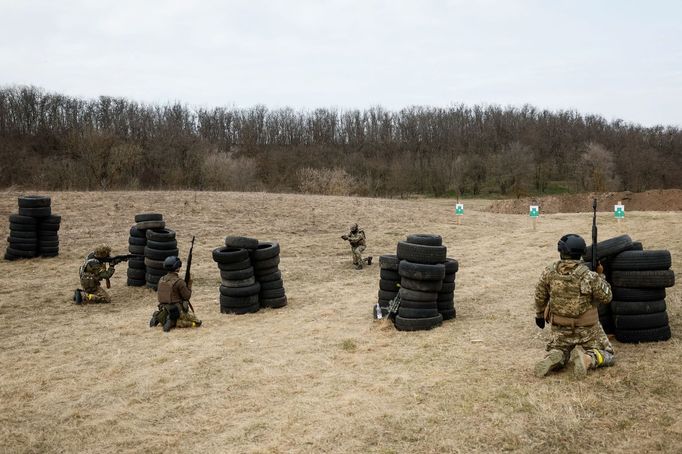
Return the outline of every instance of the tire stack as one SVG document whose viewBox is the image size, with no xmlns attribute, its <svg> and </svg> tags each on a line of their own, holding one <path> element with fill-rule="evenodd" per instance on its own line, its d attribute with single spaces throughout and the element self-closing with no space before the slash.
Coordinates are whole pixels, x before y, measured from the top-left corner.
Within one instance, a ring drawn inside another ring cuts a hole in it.
<svg viewBox="0 0 682 454">
<path fill-rule="evenodd" d="M 670 268 L 672 259 L 668 250 L 644 250 L 641 242 L 633 242 L 627 234 L 597 243 L 598 258 L 602 263 L 607 280 L 611 286 L 613 297 L 611 303 L 607 306 L 600 305 L 599 310 L 601 323 L 606 333 L 613 333 L 618 341 L 626 343 L 661 341 L 668 340 L 671 335 L 665 300 L 666 288 L 674 285 L 674 273 Z M 591 247 L 588 247 L 586 261 L 591 262 Z"/>
<path fill-rule="evenodd" d="M 400 276 L 398 272 L 399 266 L 399 261 L 396 255 L 383 255 L 379 257 L 380 271 L 380 276 L 378 296 L 378 303 L 382 312 L 382 316 L 386 316 L 391 299 L 392 301 L 398 294 L 400 286 Z"/>
<path fill-rule="evenodd" d="M 22 258 L 31 258 L 39 256 L 48 257 L 58 256 L 59 250 L 59 242 L 58 231 L 60 227 L 61 216 L 51 214 L 51 198 L 44 196 L 23 196 L 18 198 L 19 214 L 10 214 L 10 234 L 7 239 L 8 245 L 5 255 L 5 260 L 14 260 Z"/>
<path fill-rule="evenodd" d="M 158 228 L 146 230 L 146 238 L 147 242 L 144 251 L 144 262 L 146 266 L 146 273 L 145 278 L 147 287 L 157 290 L 159 279 L 167 274 L 167 270 L 165 270 L 163 265 L 166 258 L 170 256 L 179 256 L 179 250 L 177 246 L 176 233 L 172 229 Z"/>
<path fill-rule="evenodd" d="M 263 241 L 259 241 L 255 250 L 253 250 L 253 264 L 255 275 L 255 279 L 260 286 L 259 301 L 261 307 L 280 308 L 287 305 L 287 301 L 281 272 L 278 267 L 280 262 L 280 246 L 278 242 Z"/>
<path fill-rule="evenodd" d="M 146 237 L 146 230 L 139 230 L 135 224 L 130 228 L 129 245 L 128 249 L 131 254 L 135 254 L 141 256 L 140 259 L 132 259 L 128 260 L 127 281 L 127 286 L 136 286 L 141 287 L 146 285 L 146 266 L 144 260 L 144 250 L 147 242 Z"/>
</svg>

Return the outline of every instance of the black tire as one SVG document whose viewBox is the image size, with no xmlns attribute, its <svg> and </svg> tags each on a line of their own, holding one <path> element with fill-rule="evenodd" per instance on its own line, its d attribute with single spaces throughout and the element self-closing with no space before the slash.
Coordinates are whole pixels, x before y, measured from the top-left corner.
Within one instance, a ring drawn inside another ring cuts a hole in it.
<svg viewBox="0 0 682 454">
<path fill-rule="evenodd" d="M 620 315 L 625 315 L 648 314 L 662 312 L 666 310 L 666 303 L 664 298 L 660 300 L 652 301 L 612 301 L 609 305 L 613 314 Z"/>
<path fill-rule="evenodd" d="M 152 268 L 160 270 L 164 270 L 163 264 L 163 260 L 156 260 L 146 257 L 144 259 L 144 263 L 147 268 Z"/>
<path fill-rule="evenodd" d="M 457 285 L 453 282 L 449 283 L 444 282 L 441 287 L 441 288 L 438 293 L 453 293 Z"/>
<path fill-rule="evenodd" d="M 59 239 L 59 235 L 55 233 L 57 232 L 52 232 L 46 233 L 42 231 L 38 231 L 38 240 L 39 242 L 50 241 L 58 241 Z"/>
<path fill-rule="evenodd" d="M 389 304 L 390 304 L 390 300 L 378 299 L 378 304 L 379 304 L 381 308 L 388 308 Z"/>
<path fill-rule="evenodd" d="M 280 257 L 281 256 L 277 255 L 268 259 L 258 260 L 258 259 L 254 261 L 254 269 L 259 270 L 275 267 L 279 265 L 280 261 Z"/>
<path fill-rule="evenodd" d="M 610 262 L 610 269 L 614 271 L 619 270 L 619 271 L 628 270 L 634 271 L 657 270 L 666 270 L 670 268 L 671 264 L 671 253 L 667 250 L 651 250 L 643 251 L 629 250 L 621 253 L 614 257 Z"/>
<path fill-rule="evenodd" d="M 52 214 L 52 215 L 41 220 L 41 225 L 47 224 L 54 225 L 60 225 L 61 221 L 61 216 L 56 214 Z"/>
<path fill-rule="evenodd" d="M 617 237 L 611 238 L 597 243 L 597 256 L 598 260 L 614 256 L 624 251 L 629 250 L 632 246 L 632 240 L 629 235 L 622 235 Z M 592 258 L 592 248 L 590 244 L 586 250 L 584 258 L 585 262 L 591 262 Z"/>
<path fill-rule="evenodd" d="M 153 274 L 147 273 L 145 275 L 145 281 L 149 284 L 154 284 L 156 287 L 161 277 Z"/>
<path fill-rule="evenodd" d="M 251 306 L 255 304 L 259 304 L 259 298 L 258 294 L 251 295 L 247 296 L 236 297 L 224 295 L 221 293 L 219 296 L 221 306 L 232 308 L 242 308 Z"/>
<path fill-rule="evenodd" d="M 403 287 L 401 287 L 399 293 L 401 297 L 401 301 L 403 299 L 415 301 L 421 301 L 432 302 L 436 301 L 437 297 L 437 292 L 428 292 L 413 290 Z"/>
<path fill-rule="evenodd" d="M 447 248 L 444 246 L 428 246 L 408 243 L 404 241 L 399 241 L 397 247 L 397 257 L 401 260 L 407 260 L 414 263 L 431 264 L 437 264 L 445 262 L 447 252 Z"/>
<path fill-rule="evenodd" d="M 127 277 L 131 279 L 141 280 L 145 280 L 146 270 L 137 269 L 133 268 L 128 268 L 127 271 Z"/>
<path fill-rule="evenodd" d="M 420 301 L 401 298 L 400 307 L 415 309 L 437 309 L 437 304 L 435 300 L 429 301 Z"/>
<path fill-rule="evenodd" d="M 162 214 L 158 213 L 143 213 L 135 215 L 134 219 L 136 223 L 138 223 L 148 221 L 159 221 L 163 220 L 163 218 Z"/>
<path fill-rule="evenodd" d="M 444 321 L 454 319 L 456 318 L 456 310 L 457 309 L 453 308 L 452 309 L 440 310 L 439 312 L 441 315 Z"/>
<path fill-rule="evenodd" d="M 254 276 L 254 269 L 251 267 L 240 270 L 228 271 L 220 271 L 221 279 L 226 280 L 241 280 L 255 277 Z"/>
<path fill-rule="evenodd" d="M 227 236 L 224 243 L 226 247 L 240 248 L 249 249 L 255 249 L 258 247 L 259 243 L 257 239 L 245 237 L 237 236 Z"/>
<path fill-rule="evenodd" d="M 638 251 L 642 251 L 644 249 L 643 246 L 642 242 L 638 241 L 633 241 L 632 245 L 630 250 Z"/>
<path fill-rule="evenodd" d="M 156 276 L 160 278 L 168 274 L 168 270 L 163 269 L 159 269 L 148 267 L 146 269 L 145 267 L 146 274 L 150 274 Z"/>
<path fill-rule="evenodd" d="M 17 214 L 9 214 L 9 220 L 10 224 L 20 224 L 33 226 L 37 226 L 37 221 L 34 217 L 21 215 Z"/>
<path fill-rule="evenodd" d="M 260 299 L 260 303 L 261 307 L 267 307 L 275 309 L 276 308 L 280 308 L 286 306 L 288 302 L 286 296 L 278 298 Z"/>
<path fill-rule="evenodd" d="M 164 229 L 166 225 L 165 221 L 161 220 L 162 221 L 146 221 L 138 222 L 136 225 L 137 228 L 141 230 L 162 230 Z"/>
<path fill-rule="evenodd" d="M 221 247 L 213 250 L 212 252 L 213 260 L 219 263 L 232 263 L 241 262 L 249 259 L 249 251 L 242 248 Z"/>
<path fill-rule="evenodd" d="M 224 314 L 228 314 L 241 315 L 249 313 L 254 313 L 260 311 L 260 304 L 256 304 L 244 307 L 235 307 L 227 305 L 223 305 L 221 304 L 220 308 L 220 312 Z"/>
<path fill-rule="evenodd" d="M 381 290 L 390 291 L 388 292 L 398 291 L 400 282 L 396 281 L 380 279 L 379 283 L 379 287 Z"/>
<path fill-rule="evenodd" d="M 143 259 L 142 260 L 138 260 L 130 259 L 127 263 L 129 268 L 138 269 L 142 269 L 142 270 L 146 269 L 146 266 Z"/>
<path fill-rule="evenodd" d="M 397 297 L 398 292 L 393 292 L 389 291 L 379 290 L 378 293 L 378 297 L 379 299 L 390 300 L 394 299 L 396 295 Z"/>
<path fill-rule="evenodd" d="M 34 208 L 19 208 L 19 214 L 25 216 L 31 216 L 37 218 L 42 218 L 46 217 L 51 216 L 51 207 L 38 207 Z"/>
<path fill-rule="evenodd" d="M 152 229 L 146 230 L 146 234 L 145 234 L 147 241 L 164 242 L 171 241 L 176 239 L 176 232 L 171 229 L 161 228 Z"/>
<path fill-rule="evenodd" d="M 155 290 L 153 291 L 158 291 L 158 287 L 157 283 L 147 282 L 146 282 L 145 286 L 150 289 Z"/>
<path fill-rule="evenodd" d="M 22 196 L 18 197 L 18 206 L 21 208 L 42 208 L 51 206 L 51 199 L 49 196 L 29 195 L 27 196 Z"/>
<path fill-rule="evenodd" d="M 405 318 L 431 318 L 437 316 L 438 312 L 437 308 L 428 308 L 420 309 L 405 307 L 401 305 L 398 310 L 398 316 Z"/>
<path fill-rule="evenodd" d="M 56 234 L 60 229 L 60 224 L 56 224 L 42 222 L 38 224 L 38 230 L 41 232 L 45 232 L 45 233 L 49 232 L 51 234 Z"/>
<path fill-rule="evenodd" d="M 279 271 L 278 267 L 276 266 L 271 268 L 258 269 L 254 269 L 254 273 L 256 276 L 257 280 L 261 280 L 261 277 L 269 275 Z"/>
<path fill-rule="evenodd" d="M 11 222 L 9 223 L 10 231 L 23 232 L 33 232 L 35 236 L 36 234 L 37 236 L 37 225 L 35 224 L 22 224 Z"/>
<path fill-rule="evenodd" d="M 224 271 L 232 271 L 244 269 L 252 267 L 252 261 L 248 258 L 241 261 L 229 263 L 217 263 L 219 270 Z"/>
<path fill-rule="evenodd" d="M 131 254 L 134 254 L 144 256 L 146 246 L 138 245 L 129 245 L 128 250 Z"/>
<path fill-rule="evenodd" d="M 39 243 L 38 242 L 37 238 L 33 237 L 34 238 L 28 238 L 16 237 L 11 234 L 7 237 L 7 241 L 10 243 L 23 244 L 29 244 L 36 245 Z"/>
<path fill-rule="evenodd" d="M 262 284 L 268 282 L 280 280 L 282 280 L 282 276 L 281 271 L 278 270 L 270 274 L 256 276 L 258 281 Z"/>
<path fill-rule="evenodd" d="M 653 301 L 665 299 L 666 295 L 666 291 L 665 288 L 629 288 L 614 286 L 612 285 L 613 300 L 620 301 Z"/>
<path fill-rule="evenodd" d="M 147 280 L 143 279 L 136 279 L 128 278 L 126 282 L 127 286 L 131 286 L 140 287 L 145 286 Z"/>
<path fill-rule="evenodd" d="M 611 304 L 598 304 L 597 308 L 598 310 L 598 314 L 600 318 L 611 315 Z"/>
<path fill-rule="evenodd" d="M 244 297 L 253 295 L 257 295 L 260 291 L 260 284 L 258 282 L 246 287 L 226 287 L 221 285 L 219 289 L 221 295 L 231 297 Z"/>
<path fill-rule="evenodd" d="M 417 319 L 404 318 L 399 315 L 396 316 L 395 321 L 395 325 L 398 330 L 403 331 L 407 331 L 428 330 L 438 326 L 442 324 L 443 318 L 441 314 L 438 314 L 437 316 L 429 318 L 415 318 Z"/>
<path fill-rule="evenodd" d="M 627 315 L 614 315 L 613 318 L 614 324 L 616 329 L 635 330 L 659 328 L 668 325 L 669 321 L 666 310 L 661 312 L 647 314 Z"/>
<path fill-rule="evenodd" d="M 255 277 L 251 275 L 251 277 L 239 280 L 233 280 L 221 279 L 221 285 L 225 287 L 235 288 L 253 286 L 256 282 Z"/>
<path fill-rule="evenodd" d="M 282 287 L 280 288 L 264 290 L 261 290 L 260 294 L 260 298 L 265 299 L 269 299 L 280 298 L 285 296 L 285 289 Z"/>
<path fill-rule="evenodd" d="M 615 330 L 615 337 L 619 342 L 626 343 L 652 342 L 669 340 L 671 337 L 671 331 L 669 325 L 667 326 L 652 329 L 638 330 L 622 330 L 624 329 Z"/>
<path fill-rule="evenodd" d="M 146 238 L 146 230 L 142 230 L 138 229 L 134 224 L 130 229 L 130 235 L 131 237 L 142 238 Z"/>
<path fill-rule="evenodd" d="M 269 281 L 263 282 L 264 281 L 259 281 L 261 285 L 261 291 L 279 288 L 283 288 L 283 281 L 282 279 L 278 279 L 276 280 Z"/>
<path fill-rule="evenodd" d="M 55 257 L 59 255 L 59 251 L 53 252 L 39 251 L 41 257 L 46 258 Z"/>
<path fill-rule="evenodd" d="M 158 250 L 150 248 L 148 245 L 144 249 L 144 257 L 149 258 L 156 260 L 165 260 L 165 258 L 172 256 L 178 256 L 180 250 L 176 249 Z"/>
<path fill-rule="evenodd" d="M 37 233 L 35 230 L 31 231 L 19 231 L 11 229 L 9 233 L 11 237 L 18 238 L 32 239 L 37 240 Z"/>
<path fill-rule="evenodd" d="M 603 329 L 606 334 L 612 334 L 615 332 L 615 328 L 612 317 L 609 315 L 607 316 L 601 317 L 600 316 L 599 321 Z"/>
<path fill-rule="evenodd" d="M 445 271 L 446 275 L 453 275 L 453 281 L 454 279 L 454 274 L 458 272 L 459 268 L 459 264 L 457 260 L 452 258 L 446 258 L 445 264 Z"/>
<path fill-rule="evenodd" d="M 387 280 L 398 281 L 400 280 L 400 276 L 398 272 L 391 270 L 384 269 L 380 269 L 380 278 L 383 279 Z"/>
<path fill-rule="evenodd" d="M 413 244 L 417 244 L 431 246 L 442 246 L 442 238 L 440 235 L 432 234 L 411 234 L 407 235 L 406 242 Z"/>
<path fill-rule="evenodd" d="M 620 287 L 637 288 L 666 288 L 674 286 L 675 281 L 674 272 L 671 270 L 657 270 L 655 271 L 613 271 L 611 278 L 613 285 Z"/>
<path fill-rule="evenodd" d="M 387 270 L 398 271 L 399 265 L 399 260 L 396 255 L 380 255 L 379 260 L 380 268 Z"/>
<path fill-rule="evenodd" d="M 158 250 L 162 250 L 177 249 L 177 240 L 162 241 L 158 241 L 146 240 L 146 246 Z"/>
<path fill-rule="evenodd" d="M 399 265 L 399 273 L 401 277 L 403 277 L 415 280 L 426 281 L 433 281 L 437 280 L 442 282 L 445 275 L 445 268 L 443 264 L 426 264 L 416 263 L 406 260 L 402 260 Z"/>
<path fill-rule="evenodd" d="M 403 277 L 401 280 L 401 288 L 406 288 L 411 290 L 415 290 L 425 292 L 437 292 L 441 289 L 442 285 L 442 280 L 434 281 L 416 280 Z"/>
<path fill-rule="evenodd" d="M 259 242 L 254 252 L 254 260 L 259 261 L 269 259 L 280 255 L 280 247 L 279 243 L 275 241 L 276 242 Z"/>
<path fill-rule="evenodd" d="M 37 242 L 27 243 L 20 243 L 11 241 L 8 243 L 10 248 L 17 250 L 24 251 L 37 251 L 39 247 Z"/>
<path fill-rule="evenodd" d="M 38 241 L 38 244 L 41 249 L 44 248 L 50 248 L 57 247 L 59 246 L 59 242 L 58 240 L 54 241 L 45 241 L 42 240 Z"/>
<path fill-rule="evenodd" d="M 19 258 L 32 258 L 36 256 L 38 251 L 34 250 L 27 251 L 25 250 L 20 250 L 9 247 L 6 249 L 6 253 L 12 256 Z"/>
<path fill-rule="evenodd" d="M 454 302 L 454 292 L 449 292 L 445 293 L 438 293 L 437 300 L 438 304 L 443 304 L 451 302 Z"/>
<path fill-rule="evenodd" d="M 147 246 L 147 242 L 146 238 L 143 238 L 130 236 L 128 240 L 129 245 L 143 246 Z"/>
<path fill-rule="evenodd" d="M 448 301 L 446 302 L 437 302 L 437 307 L 439 311 L 454 309 L 454 301 Z"/>
</svg>

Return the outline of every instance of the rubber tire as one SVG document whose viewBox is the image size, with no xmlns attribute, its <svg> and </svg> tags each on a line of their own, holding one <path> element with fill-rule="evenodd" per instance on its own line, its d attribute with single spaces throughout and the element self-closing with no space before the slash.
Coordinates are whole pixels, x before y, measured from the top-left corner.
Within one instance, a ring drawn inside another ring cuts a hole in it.
<svg viewBox="0 0 682 454">
<path fill-rule="evenodd" d="M 219 270 L 224 271 L 234 271 L 253 267 L 252 266 L 252 261 L 248 258 L 239 262 L 227 263 L 217 263 Z"/>
<path fill-rule="evenodd" d="M 255 249 L 259 243 L 257 239 L 245 237 L 237 236 L 227 236 L 224 241 L 225 246 L 228 247 L 240 248 L 249 249 Z"/>
<path fill-rule="evenodd" d="M 17 214 L 9 214 L 9 220 L 10 224 L 20 224 L 33 226 L 37 226 L 37 221 L 34 217 L 21 215 Z"/>
<path fill-rule="evenodd" d="M 614 315 L 613 319 L 616 329 L 635 330 L 659 328 L 670 324 L 666 310 L 661 312 L 647 314 L 625 315 Z"/>
<path fill-rule="evenodd" d="M 437 300 L 437 292 L 427 292 L 423 291 L 413 290 L 403 287 L 401 287 L 399 292 L 401 299 L 416 301 L 433 302 Z"/>
<path fill-rule="evenodd" d="M 36 255 L 37 256 L 47 256 L 51 254 L 58 254 L 59 252 L 59 248 L 58 246 L 56 247 L 39 247 L 38 251 Z"/>
<path fill-rule="evenodd" d="M 146 274 L 150 274 L 159 278 L 164 276 L 168 274 L 168 270 L 163 269 L 159 269 L 148 267 L 146 269 L 145 267 Z"/>
<path fill-rule="evenodd" d="M 437 264 L 445 262 L 446 258 L 447 250 L 446 246 L 428 246 L 408 243 L 404 241 L 399 241 L 397 247 L 397 257 L 401 260 L 407 260 L 414 263 L 431 264 Z"/>
<path fill-rule="evenodd" d="M 146 283 L 146 287 L 155 291 L 158 291 L 158 287 L 157 283 L 147 282 Z"/>
<path fill-rule="evenodd" d="M 641 251 L 644 249 L 643 246 L 642 242 L 638 241 L 633 241 L 632 245 L 630 250 L 637 251 Z"/>
<path fill-rule="evenodd" d="M 279 255 L 281 250 L 280 246 L 278 242 L 259 242 L 254 252 L 254 260 L 259 261 L 269 259 Z"/>
<path fill-rule="evenodd" d="M 261 285 L 261 291 L 279 288 L 283 288 L 283 280 L 281 279 L 276 279 L 278 280 L 266 281 L 259 281 Z"/>
<path fill-rule="evenodd" d="M 382 269 L 394 271 L 398 271 L 399 265 L 399 260 L 396 255 L 380 255 L 379 260 L 380 268 Z"/>
<path fill-rule="evenodd" d="M 30 216 L 36 218 L 42 218 L 51 216 L 51 207 L 38 207 L 36 208 L 19 208 L 19 214 L 25 216 Z"/>
<path fill-rule="evenodd" d="M 284 287 L 279 288 L 265 290 L 261 290 L 260 294 L 260 298 L 263 299 L 269 299 L 280 298 L 285 296 L 285 291 Z"/>
<path fill-rule="evenodd" d="M 38 224 L 38 230 L 42 232 L 48 232 L 54 234 L 60 230 L 60 224 L 56 224 L 50 223 L 42 222 Z"/>
<path fill-rule="evenodd" d="M 613 271 L 611 278 L 613 285 L 620 287 L 637 288 L 666 288 L 674 286 L 675 280 L 674 272 L 671 270 L 657 270 L 655 271 Z"/>
<path fill-rule="evenodd" d="M 384 269 L 380 269 L 380 278 L 383 279 L 387 280 L 398 281 L 400 280 L 400 276 L 398 272 L 392 270 Z"/>
<path fill-rule="evenodd" d="M 442 285 L 442 281 L 440 280 L 434 281 L 416 280 L 403 277 L 401 280 L 401 288 L 406 288 L 411 290 L 415 290 L 425 292 L 437 292 L 441 289 Z"/>
<path fill-rule="evenodd" d="M 260 280 L 262 276 L 266 276 L 275 273 L 279 270 L 277 266 L 274 266 L 276 267 L 261 269 L 254 269 L 254 273 L 256 276 L 257 280 Z"/>
<path fill-rule="evenodd" d="M 404 318 L 431 318 L 437 316 L 439 312 L 438 312 L 437 308 L 424 308 L 420 309 L 405 307 L 401 305 L 398 310 L 398 315 Z"/>
<path fill-rule="evenodd" d="M 137 269 L 133 268 L 128 268 L 127 271 L 127 277 L 131 279 L 141 280 L 145 280 L 146 270 Z"/>
<path fill-rule="evenodd" d="M 264 283 L 273 281 L 282 280 L 282 276 L 281 271 L 278 270 L 270 274 L 256 276 L 258 282 Z"/>
<path fill-rule="evenodd" d="M 144 262 L 145 266 L 148 268 L 154 268 L 159 270 L 163 270 L 164 269 L 163 264 L 163 260 L 156 260 L 149 258 L 145 257 Z"/>
<path fill-rule="evenodd" d="M 58 257 L 59 253 L 58 251 L 54 252 L 52 252 L 40 251 L 40 256 L 44 258 Z"/>
<path fill-rule="evenodd" d="M 416 319 L 404 318 L 398 315 L 396 316 L 395 321 L 395 327 L 400 331 L 407 331 L 428 330 L 441 325 L 443 320 L 442 314 L 438 314 L 437 316 L 429 318 L 418 318 Z"/>
<path fill-rule="evenodd" d="M 613 301 L 608 305 L 611 309 L 611 313 L 618 315 L 627 315 L 648 314 L 666 311 L 666 302 L 664 298 L 660 300 L 652 301 Z"/>
<path fill-rule="evenodd" d="M 236 307 L 220 304 L 220 312 L 224 314 L 228 314 L 241 315 L 249 313 L 254 313 L 260 311 L 260 304 L 256 304 L 244 307 Z"/>
<path fill-rule="evenodd" d="M 259 304 L 259 297 L 257 293 L 252 295 L 238 297 L 228 296 L 221 293 L 219 296 L 221 306 L 232 308 L 240 308 L 247 307 L 251 306 L 255 304 Z"/>
<path fill-rule="evenodd" d="M 379 288 L 382 290 L 391 292 L 396 291 L 401 287 L 399 287 L 400 281 L 396 281 L 380 279 L 379 284 Z"/>
<path fill-rule="evenodd" d="M 38 242 L 26 243 L 9 242 L 8 247 L 16 250 L 23 251 L 36 251 L 39 249 Z"/>
<path fill-rule="evenodd" d="M 454 302 L 454 292 L 448 292 L 446 293 L 438 293 L 437 300 L 438 303 L 445 303 Z"/>
<path fill-rule="evenodd" d="M 456 310 L 457 309 L 453 308 L 452 309 L 440 310 L 439 311 L 444 321 L 454 319 L 456 318 Z"/>
<path fill-rule="evenodd" d="M 603 329 L 606 335 L 607 334 L 612 334 L 615 332 L 615 328 L 612 317 L 609 315 L 607 316 L 601 317 L 599 318 L 599 322 Z"/>
<path fill-rule="evenodd" d="M 146 246 L 136 245 L 129 245 L 128 250 L 131 254 L 134 254 L 144 256 Z"/>
<path fill-rule="evenodd" d="M 442 246 L 442 238 L 440 235 L 432 234 L 411 234 L 406 236 L 406 242 L 413 244 L 417 244 L 431 246 Z"/>
<path fill-rule="evenodd" d="M 255 277 L 251 275 L 251 277 L 239 280 L 235 280 L 221 279 L 221 285 L 225 287 L 236 288 L 245 287 L 253 285 L 256 283 Z"/>
<path fill-rule="evenodd" d="M 34 250 L 27 251 L 23 250 L 19 250 L 9 247 L 6 250 L 6 254 L 8 254 L 18 258 L 32 258 L 36 256 L 38 251 Z"/>
<path fill-rule="evenodd" d="M 255 258 L 253 266 L 255 270 L 259 270 L 271 268 L 278 266 L 280 262 L 280 255 L 275 256 L 267 259 L 260 260 Z"/>
<path fill-rule="evenodd" d="M 441 287 L 441 288 L 438 293 L 453 293 L 456 287 L 455 282 L 447 283 L 444 282 Z"/>
<path fill-rule="evenodd" d="M 454 309 L 454 301 L 448 301 L 446 302 L 437 302 L 437 307 L 439 311 Z"/>
<path fill-rule="evenodd" d="M 597 256 L 598 260 L 614 256 L 624 251 L 629 250 L 632 246 L 632 240 L 628 234 L 615 237 L 597 243 Z M 583 259 L 587 262 L 591 262 L 592 258 L 592 249 L 591 245 L 588 245 Z"/>
<path fill-rule="evenodd" d="M 11 222 L 10 221 L 9 229 L 10 227 L 10 231 L 23 232 L 37 232 L 37 225 L 35 224 L 22 224 Z"/>
<path fill-rule="evenodd" d="M 144 246 L 148 243 L 147 242 L 146 238 L 142 238 L 138 237 L 130 236 L 128 240 L 128 244 L 131 245 L 140 246 Z"/>
<path fill-rule="evenodd" d="M 141 230 L 160 230 L 164 229 L 166 225 L 165 221 L 161 220 L 162 221 L 146 221 L 138 222 L 136 225 L 137 228 Z"/>
<path fill-rule="evenodd" d="M 620 301 L 636 302 L 641 301 L 653 301 L 665 299 L 666 295 L 666 291 L 665 288 L 630 288 L 620 287 L 612 285 L 611 289 L 612 289 L 613 300 Z"/>
<path fill-rule="evenodd" d="M 161 276 L 154 275 L 149 273 L 146 273 L 145 277 L 145 281 L 149 284 L 153 284 L 156 286 L 157 286 L 159 279 L 160 281 Z"/>
<path fill-rule="evenodd" d="M 37 240 L 37 233 L 35 230 L 31 231 L 19 231 L 11 229 L 10 228 L 9 234 L 11 237 L 29 239 L 33 239 Z"/>
<path fill-rule="evenodd" d="M 610 262 L 609 266 L 612 271 L 627 271 L 666 270 L 671 267 L 671 253 L 667 250 L 651 250 L 643 251 L 629 250 L 621 253 L 614 257 Z"/>
<path fill-rule="evenodd" d="M 441 264 L 426 264 L 416 263 L 406 260 L 402 260 L 399 265 L 399 272 L 400 276 L 415 280 L 426 281 L 442 281 L 445 275 L 445 267 Z"/>
<path fill-rule="evenodd" d="M 162 214 L 158 213 L 141 213 L 134 216 L 134 218 L 135 222 L 138 223 L 146 221 L 160 221 L 164 220 Z"/>
<path fill-rule="evenodd" d="M 18 197 L 18 204 L 19 208 L 32 208 L 51 207 L 51 199 L 49 196 L 29 195 L 27 196 L 22 196 Z"/>
<path fill-rule="evenodd" d="M 459 268 L 459 264 L 457 260 L 452 258 L 446 258 L 446 260 L 444 264 L 445 266 L 445 271 L 446 275 L 453 275 L 458 272 Z"/>
<path fill-rule="evenodd" d="M 43 242 L 58 241 L 60 236 L 55 233 L 57 232 L 50 232 L 47 234 L 42 231 L 38 231 L 38 237 L 37 237 L 39 242 Z"/>
<path fill-rule="evenodd" d="M 127 263 L 129 268 L 138 269 L 142 269 L 142 270 L 146 269 L 146 266 L 143 259 L 141 260 L 129 259 Z"/>
<path fill-rule="evenodd" d="M 147 240 L 145 239 L 147 247 L 158 250 L 162 250 L 177 249 L 177 240 L 159 241 Z"/>
<path fill-rule="evenodd" d="M 249 267 L 244 269 L 231 271 L 220 271 L 221 279 L 226 280 L 242 280 L 254 277 L 254 269 L 251 267 Z"/>
<path fill-rule="evenodd" d="M 43 249 L 46 248 L 52 248 L 59 247 L 59 242 L 58 240 L 54 241 L 47 241 L 39 240 L 38 243 L 39 248 Z"/>
<path fill-rule="evenodd" d="M 145 258 L 149 258 L 155 260 L 164 260 L 168 257 L 173 256 L 177 257 L 179 253 L 179 249 L 158 250 L 150 248 L 149 246 L 145 246 L 144 253 Z"/>
<path fill-rule="evenodd" d="M 242 248 L 237 248 L 222 247 L 212 250 L 213 261 L 220 263 L 232 263 L 241 262 L 249 259 L 249 251 Z"/>
<path fill-rule="evenodd" d="M 394 299 L 398 294 L 398 292 L 393 292 L 381 290 L 379 290 L 378 293 L 378 297 L 379 299 L 390 300 Z"/>
<path fill-rule="evenodd" d="M 226 287 L 221 285 L 219 288 L 221 295 L 231 297 L 244 297 L 248 296 L 257 295 L 260 291 L 260 284 L 257 282 L 253 284 L 245 287 Z"/>
<path fill-rule="evenodd" d="M 668 341 L 671 337 L 670 325 L 664 327 L 642 330 L 615 330 L 615 337 L 619 342 L 626 343 L 653 342 L 662 341 Z"/>
<path fill-rule="evenodd" d="M 280 308 L 286 306 L 288 302 L 286 296 L 277 298 L 260 299 L 260 303 L 261 307 L 266 307 L 275 309 Z"/>
<path fill-rule="evenodd" d="M 145 236 L 148 241 L 164 242 L 171 241 L 176 239 L 176 233 L 174 230 L 165 228 L 155 228 L 146 230 Z"/>
<path fill-rule="evenodd" d="M 145 278 L 140 280 L 128 278 L 126 282 L 127 286 L 133 286 L 138 287 L 145 286 L 146 282 Z"/>
<path fill-rule="evenodd" d="M 131 237 L 142 238 L 146 238 L 146 230 L 142 230 L 138 229 L 134 224 L 130 229 L 129 233 Z"/>
</svg>

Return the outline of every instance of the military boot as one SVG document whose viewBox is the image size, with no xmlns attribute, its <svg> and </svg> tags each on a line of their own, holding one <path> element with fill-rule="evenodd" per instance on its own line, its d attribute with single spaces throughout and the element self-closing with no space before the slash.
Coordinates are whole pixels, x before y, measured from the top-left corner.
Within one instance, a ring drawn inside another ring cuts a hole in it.
<svg viewBox="0 0 682 454">
<path fill-rule="evenodd" d="M 172 319 L 171 317 L 167 317 L 165 322 L 163 326 L 163 330 L 164 332 L 168 332 L 173 328 L 176 326 L 176 320 Z"/>
<path fill-rule="evenodd" d="M 546 355 L 544 359 L 536 363 L 534 371 L 535 375 L 540 378 L 546 376 L 550 371 L 555 369 L 562 365 L 564 359 L 564 355 L 562 351 L 554 349 L 549 351 Z"/>
<path fill-rule="evenodd" d="M 615 358 L 613 354 L 607 351 L 596 349 L 588 350 L 587 354 L 593 357 L 595 368 L 604 367 L 609 367 L 615 365 Z"/>
<path fill-rule="evenodd" d="M 151 318 L 149 326 L 152 327 L 153 327 L 157 326 L 160 322 L 158 318 L 159 312 L 158 310 L 154 312 Z"/>
<path fill-rule="evenodd" d="M 573 366 L 573 373 L 576 379 L 581 379 L 585 378 L 589 369 L 593 369 L 595 366 L 594 362 L 593 357 L 587 354 L 584 349 L 580 346 L 576 346 L 571 352 L 569 360 Z"/>
<path fill-rule="evenodd" d="M 74 304 L 79 305 L 81 305 L 83 302 L 83 296 L 82 292 L 84 292 L 80 289 L 76 289 L 74 293 L 73 298 Z"/>
<path fill-rule="evenodd" d="M 367 260 L 367 265 L 371 265 L 372 261 L 372 256 L 368 256 L 366 260 Z"/>
</svg>

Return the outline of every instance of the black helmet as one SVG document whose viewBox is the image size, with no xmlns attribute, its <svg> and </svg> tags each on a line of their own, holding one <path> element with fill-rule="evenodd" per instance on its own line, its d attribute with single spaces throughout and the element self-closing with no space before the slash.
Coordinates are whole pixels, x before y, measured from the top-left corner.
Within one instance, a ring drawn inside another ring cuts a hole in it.
<svg viewBox="0 0 682 454">
<path fill-rule="evenodd" d="M 569 257 L 572 259 L 579 259 L 586 254 L 586 244 L 583 238 L 575 234 L 569 234 L 562 236 L 558 243 L 558 250 L 562 258 Z"/>
<path fill-rule="evenodd" d="M 178 270 L 181 267 L 182 263 L 180 259 L 176 256 L 169 256 L 164 260 L 164 264 L 163 265 L 165 270 L 172 271 Z"/>
</svg>

